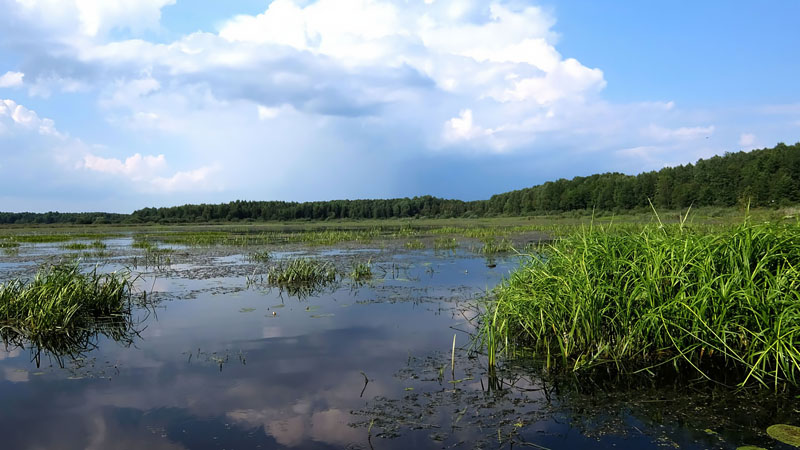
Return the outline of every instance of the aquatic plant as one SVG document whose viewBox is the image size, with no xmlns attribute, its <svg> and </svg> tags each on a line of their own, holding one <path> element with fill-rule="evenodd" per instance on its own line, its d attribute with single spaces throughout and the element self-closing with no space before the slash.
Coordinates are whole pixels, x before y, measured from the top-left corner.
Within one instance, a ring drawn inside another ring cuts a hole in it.
<svg viewBox="0 0 800 450">
<path fill-rule="evenodd" d="M 425 245 L 423 241 L 416 239 L 418 240 L 407 241 L 404 245 L 406 249 L 415 250 L 420 250 L 425 248 Z"/>
<path fill-rule="evenodd" d="M 272 256 L 268 250 L 258 251 L 252 252 L 247 255 L 247 260 L 251 262 L 266 262 L 270 260 Z"/>
<path fill-rule="evenodd" d="M 353 264 L 350 271 L 348 275 L 351 280 L 355 282 L 361 282 L 369 280 L 373 278 L 373 274 L 370 261 L 365 263 L 361 262 L 357 262 Z"/>
<path fill-rule="evenodd" d="M 493 254 L 514 252 L 515 250 L 511 241 L 507 238 L 503 238 L 498 241 L 493 237 L 484 240 L 484 244 L 479 251 L 484 254 Z"/>
<path fill-rule="evenodd" d="M 796 447 L 800 447 L 800 427 L 784 424 L 776 424 L 767 428 L 767 434 L 771 437 L 786 444 Z"/>
<path fill-rule="evenodd" d="M 434 250 L 455 250 L 458 246 L 458 241 L 454 238 L 436 238 L 434 241 Z"/>
<path fill-rule="evenodd" d="M 145 252 L 142 259 L 141 264 L 146 267 L 152 267 L 161 270 L 168 268 L 172 263 L 170 255 L 174 250 L 170 248 L 161 248 L 154 245 L 145 248 Z M 140 262 L 138 258 L 134 258 L 134 266 L 138 266 Z"/>
<path fill-rule="evenodd" d="M 71 232 L 61 232 L 57 233 L 17 234 L 13 236 L 13 241 L 24 243 L 54 243 L 65 242 L 84 239 L 88 240 L 91 239 L 98 240 L 113 237 L 117 237 L 120 235 L 115 233 L 96 232 L 98 233 L 84 232 L 79 233 Z"/>
<path fill-rule="evenodd" d="M 89 327 L 96 321 L 117 317 L 130 311 L 133 304 L 133 282 L 129 272 L 99 273 L 96 267 L 91 271 L 86 273 L 81 272 L 77 263 L 64 263 L 42 267 L 30 282 L 16 279 L 0 284 L 0 330 L 13 332 L 28 338 L 57 335 L 67 335 Z"/>
<path fill-rule="evenodd" d="M 155 247 L 157 245 L 150 241 L 143 238 L 138 238 L 134 240 L 134 241 L 131 245 L 131 247 L 136 248 L 147 250 L 148 250 Z"/>
<path fill-rule="evenodd" d="M 298 258 L 280 262 L 270 267 L 267 276 L 267 280 L 270 285 L 282 287 L 291 286 L 316 286 L 323 285 L 334 282 L 336 278 L 336 271 L 332 264 L 309 258 Z"/>
<path fill-rule="evenodd" d="M 91 243 L 79 242 L 73 242 L 65 244 L 60 247 L 67 250 L 86 250 L 93 249 L 102 250 L 106 248 L 106 244 L 99 240 L 97 240 Z"/>
<path fill-rule="evenodd" d="M 738 226 L 700 232 L 684 226 L 648 226 L 638 230 L 616 226 L 587 228 L 550 246 L 543 254 L 535 255 L 494 291 L 494 298 L 483 315 L 483 334 L 492 365 L 499 353 L 519 350 L 542 359 L 547 367 L 576 371 L 605 365 L 620 372 L 654 371 L 668 365 L 710 379 L 732 378 L 741 385 L 756 383 L 778 389 L 782 384 L 800 385 L 800 227 L 769 224 L 752 224 L 746 221 Z"/>
</svg>

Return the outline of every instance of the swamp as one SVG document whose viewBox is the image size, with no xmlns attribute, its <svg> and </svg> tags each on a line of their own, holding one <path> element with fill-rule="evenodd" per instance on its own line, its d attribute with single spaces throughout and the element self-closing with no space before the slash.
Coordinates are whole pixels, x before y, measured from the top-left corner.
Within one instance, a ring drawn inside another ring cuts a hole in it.
<svg viewBox="0 0 800 450">
<path fill-rule="evenodd" d="M 800 367 L 797 348 L 800 229 L 794 220 L 755 215 L 721 222 L 652 216 L 635 220 L 607 218 L 536 223 L 522 219 L 305 223 L 166 226 L 6 227 L 0 230 L 0 399 L 0 424 L 5 448 L 221 449 L 587 448 L 791 449 L 798 445 Z"/>
</svg>

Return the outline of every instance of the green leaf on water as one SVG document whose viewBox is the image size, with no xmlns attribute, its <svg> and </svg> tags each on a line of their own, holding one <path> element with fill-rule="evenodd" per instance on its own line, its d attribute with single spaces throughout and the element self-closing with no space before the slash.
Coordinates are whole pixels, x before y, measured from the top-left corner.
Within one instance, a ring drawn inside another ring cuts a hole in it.
<svg viewBox="0 0 800 450">
<path fill-rule="evenodd" d="M 767 428 L 767 434 L 771 437 L 781 442 L 800 448 L 800 427 L 784 424 L 776 424 Z"/>
<path fill-rule="evenodd" d="M 309 316 L 312 318 L 321 318 L 332 317 L 335 315 L 332 313 L 328 313 L 324 314 L 315 314 Z"/>
<path fill-rule="evenodd" d="M 766 450 L 766 449 L 762 447 L 746 445 L 747 446 L 741 446 L 736 448 L 736 450 Z"/>
<path fill-rule="evenodd" d="M 248 307 L 242 307 L 239 312 L 243 313 L 247 313 L 252 312 L 256 310 L 256 308 Z"/>
</svg>

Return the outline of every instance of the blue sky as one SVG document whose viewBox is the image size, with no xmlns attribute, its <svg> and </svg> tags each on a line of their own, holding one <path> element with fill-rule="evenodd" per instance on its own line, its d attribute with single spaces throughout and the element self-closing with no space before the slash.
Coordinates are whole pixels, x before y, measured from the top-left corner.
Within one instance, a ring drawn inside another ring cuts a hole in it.
<svg viewBox="0 0 800 450">
<path fill-rule="evenodd" d="M 0 211 L 130 211 L 142 207 L 236 200 L 314 200 L 432 195 L 471 200 L 556 179 L 609 171 L 636 173 L 731 152 L 800 141 L 800 32 L 795 22 L 800 15 L 800 3 L 786 0 L 763 3 L 739 1 L 667 2 L 406 0 L 293 0 L 221 2 L 213 0 L 0 0 L 0 177 Z"/>
</svg>

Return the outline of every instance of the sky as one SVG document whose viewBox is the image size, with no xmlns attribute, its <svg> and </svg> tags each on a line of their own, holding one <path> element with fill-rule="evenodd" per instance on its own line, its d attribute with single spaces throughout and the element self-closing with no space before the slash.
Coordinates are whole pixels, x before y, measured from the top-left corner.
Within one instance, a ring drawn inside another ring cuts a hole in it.
<svg viewBox="0 0 800 450">
<path fill-rule="evenodd" d="M 127 213 L 143 207 L 250 200 L 310 201 L 349 198 L 388 198 L 425 195 L 472 200 L 553 180 L 604 172 L 640 173 L 730 152 L 800 142 L 800 2 L 785 0 L 765 2 L 714 0 L 701 2 L 572 0 L 568 1 L 382 0 L 0 0 L 0 211 L 102 211 Z"/>
</svg>

